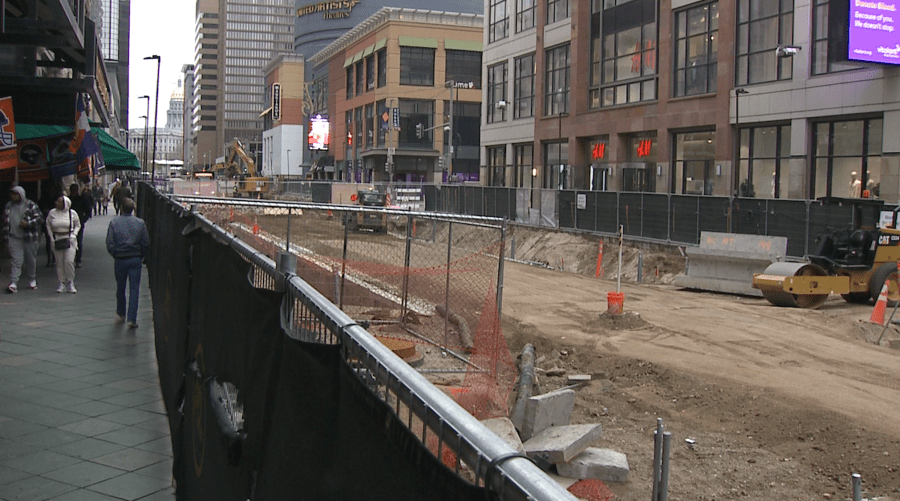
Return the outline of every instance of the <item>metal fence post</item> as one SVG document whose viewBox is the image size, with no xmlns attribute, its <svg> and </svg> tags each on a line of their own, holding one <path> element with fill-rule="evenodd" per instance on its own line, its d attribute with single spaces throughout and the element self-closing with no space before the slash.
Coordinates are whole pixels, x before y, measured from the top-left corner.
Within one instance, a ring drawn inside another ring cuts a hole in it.
<svg viewBox="0 0 900 501">
<path fill-rule="evenodd" d="M 449 347 L 449 318 L 451 314 L 449 302 L 450 277 L 451 273 L 450 269 L 452 256 L 451 257 L 452 245 L 452 234 L 453 224 L 451 220 L 448 224 L 447 262 L 447 269 L 445 291 L 445 304 L 444 327 L 444 346 Z"/>
<path fill-rule="evenodd" d="M 671 441 L 672 436 L 670 432 L 665 432 L 663 436 L 662 463 L 660 478 L 659 497 L 658 501 L 667 501 L 668 493 L 668 479 L 670 463 L 669 458 L 670 455 Z"/>
<path fill-rule="evenodd" d="M 852 497 L 853 501 L 861 501 L 861 474 L 854 473 L 851 478 L 852 490 Z"/>
<path fill-rule="evenodd" d="M 401 310 L 401 325 L 405 325 L 407 316 L 409 287 L 409 278 L 411 255 L 412 228 L 414 223 L 413 216 L 414 215 L 410 214 L 407 216 L 406 235 L 406 240 L 404 264 L 404 271 L 402 291 Z"/>
<path fill-rule="evenodd" d="M 658 418 L 656 430 L 654 432 L 654 447 L 653 462 L 652 466 L 653 470 L 652 485 L 652 496 L 651 501 L 658 501 L 659 491 L 659 483 L 661 468 L 662 440 L 663 427 L 662 418 Z"/>
</svg>

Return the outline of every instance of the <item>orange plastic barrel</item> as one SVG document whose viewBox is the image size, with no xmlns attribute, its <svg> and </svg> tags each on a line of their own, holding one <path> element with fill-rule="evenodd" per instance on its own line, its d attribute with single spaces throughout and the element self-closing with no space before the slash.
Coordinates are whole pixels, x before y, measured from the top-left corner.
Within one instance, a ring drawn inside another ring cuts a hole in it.
<svg viewBox="0 0 900 501">
<path fill-rule="evenodd" d="M 625 294 L 618 292 L 607 292 L 608 308 L 608 313 L 613 314 L 620 314 L 623 312 L 623 308 L 624 298 Z"/>
</svg>

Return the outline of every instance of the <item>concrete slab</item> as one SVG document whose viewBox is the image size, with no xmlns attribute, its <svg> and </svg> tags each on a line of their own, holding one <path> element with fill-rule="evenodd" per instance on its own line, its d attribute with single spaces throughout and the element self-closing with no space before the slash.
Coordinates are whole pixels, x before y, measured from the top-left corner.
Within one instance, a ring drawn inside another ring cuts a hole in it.
<svg viewBox="0 0 900 501">
<path fill-rule="evenodd" d="M 601 437 L 603 427 L 599 424 L 582 424 L 578 425 L 555 426 L 547 429 L 523 443 L 527 456 L 542 458 L 557 465 L 568 462 L 584 451 L 595 441 Z"/>
<path fill-rule="evenodd" d="M 509 418 L 494 418 L 481 421 L 485 426 L 517 451 L 521 453 L 525 452 L 522 442 L 516 429 L 512 422 Z"/>
<path fill-rule="evenodd" d="M 588 448 L 568 462 L 557 464 L 557 471 L 560 476 L 575 479 L 597 479 L 607 482 L 627 482 L 630 471 L 626 455 L 622 453 L 608 449 Z"/>
<path fill-rule="evenodd" d="M 521 432 L 522 439 L 527 440 L 553 426 L 560 426 L 569 424 L 572 411 L 574 407 L 575 394 L 572 389 L 551 392 L 529 398 L 526 404 L 525 414 Z"/>
</svg>

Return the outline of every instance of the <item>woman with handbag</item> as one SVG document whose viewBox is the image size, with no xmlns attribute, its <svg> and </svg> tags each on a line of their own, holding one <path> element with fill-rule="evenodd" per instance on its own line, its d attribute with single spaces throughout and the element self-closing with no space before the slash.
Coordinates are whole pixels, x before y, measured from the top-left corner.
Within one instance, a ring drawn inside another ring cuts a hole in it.
<svg viewBox="0 0 900 501">
<path fill-rule="evenodd" d="M 71 200 L 65 196 L 60 196 L 56 201 L 55 208 L 49 212 L 46 221 L 46 226 L 53 240 L 53 252 L 56 259 L 56 270 L 59 283 L 57 293 L 67 292 L 77 293 L 74 283 L 75 271 L 75 255 L 77 247 L 77 235 L 81 227 L 81 223 L 77 214 L 71 208 Z"/>
</svg>

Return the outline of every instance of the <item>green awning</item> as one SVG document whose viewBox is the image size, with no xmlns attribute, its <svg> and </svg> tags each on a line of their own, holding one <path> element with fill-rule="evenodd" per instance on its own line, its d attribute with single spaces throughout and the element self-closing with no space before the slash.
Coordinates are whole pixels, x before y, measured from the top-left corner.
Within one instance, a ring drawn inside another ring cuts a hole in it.
<svg viewBox="0 0 900 501">
<path fill-rule="evenodd" d="M 378 51 L 386 46 L 387 40 L 386 38 L 381 38 L 383 39 L 378 40 L 375 45 L 374 47 L 374 51 Z"/>
<path fill-rule="evenodd" d="M 102 129 L 96 127 L 91 130 L 98 138 L 105 165 L 107 170 L 128 170 L 141 171 L 140 164 L 136 156 Z M 16 124 L 16 137 L 23 140 L 57 135 L 72 132 L 75 127 L 47 125 Z"/>
<path fill-rule="evenodd" d="M 399 36 L 399 45 L 402 46 L 414 47 L 433 48 L 437 49 L 438 45 L 438 40 L 433 38 L 416 37 L 408 36 Z"/>
<path fill-rule="evenodd" d="M 444 44 L 445 49 L 450 50 L 456 50 L 478 52 L 483 52 L 483 41 L 465 41 L 461 40 L 445 39 Z"/>
</svg>

